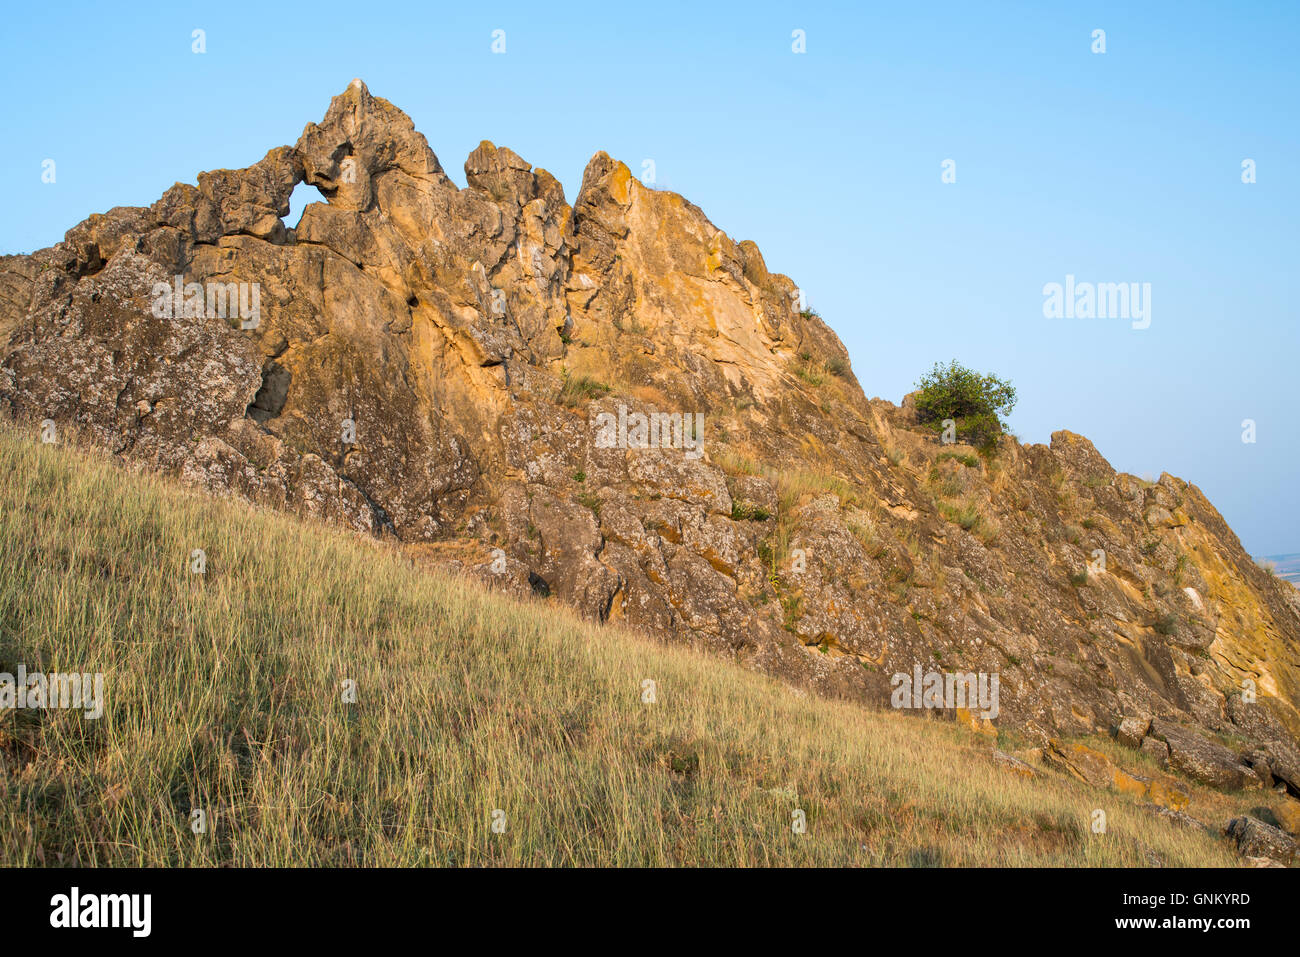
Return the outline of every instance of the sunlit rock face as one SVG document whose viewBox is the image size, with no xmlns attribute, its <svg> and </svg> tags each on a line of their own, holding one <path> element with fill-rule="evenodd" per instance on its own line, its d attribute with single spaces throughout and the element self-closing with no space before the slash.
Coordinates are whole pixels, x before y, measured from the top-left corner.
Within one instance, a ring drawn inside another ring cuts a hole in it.
<svg viewBox="0 0 1300 957">
<path fill-rule="evenodd" d="M 866 398 L 833 331 L 801 304 L 796 283 L 768 268 L 754 243 L 733 241 L 680 195 L 648 188 L 604 152 L 592 158 L 572 206 L 554 176 L 485 141 L 469 157 L 458 189 L 406 115 L 355 80 L 301 136 L 246 169 L 199 173 L 197 186 L 176 184 L 149 208 L 117 208 L 75 226 L 56 247 L 0 260 L 0 403 L 25 428 L 45 420 L 106 446 L 129 466 L 170 473 L 196 485 L 398 540 L 418 559 L 460 568 L 489 584 L 729 657 L 819 691 L 888 707 L 892 675 L 915 670 L 999 675 L 998 725 L 1044 736 L 1144 727 L 1133 743 L 1236 782 L 1253 769 L 1300 792 L 1300 609 L 1296 589 L 1258 569 L 1199 489 L 1167 474 L 1154 484 L 1115 471 L 1084 437 L 1058 431 L 1048 447 L 1004 439 L 991 459 L 914 428 L 914 408 Z M 292 190 L 304 181 L 321 191 L 294 229 L 284 225 Z M 1208 731 L 1248 744 L 1249 758 L 1203 747 Z"/>
</svg>

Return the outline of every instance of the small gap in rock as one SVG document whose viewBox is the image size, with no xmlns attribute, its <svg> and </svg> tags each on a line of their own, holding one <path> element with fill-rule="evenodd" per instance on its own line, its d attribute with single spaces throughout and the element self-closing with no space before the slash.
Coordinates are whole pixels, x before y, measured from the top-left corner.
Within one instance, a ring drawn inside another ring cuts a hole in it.
<svg viewBox="0 0 1300 957">
<path fill-rule="evenodd" d="M 247 407 L 246 415 L 261 425 L 279 415 L 284 407 L 291 378 L 291 372 L 274 360 L 269 360 L 264 367 L 262 375 L 262 383 L 251 404 Z"/>
</svg>

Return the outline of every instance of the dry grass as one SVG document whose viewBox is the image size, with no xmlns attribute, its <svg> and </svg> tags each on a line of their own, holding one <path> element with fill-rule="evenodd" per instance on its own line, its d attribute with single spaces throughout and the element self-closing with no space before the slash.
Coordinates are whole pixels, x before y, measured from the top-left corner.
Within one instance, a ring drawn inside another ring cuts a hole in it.
<svg viewBox="0 0 1300 957">
<path fill-rule="evenodd" d="M 944 519 L 958 525 L 976 537 L 984 544 L 991 547 L 996 545 L 1001 532 L 1000 525 L 990 508 L 984 503 L 972 496 L 964 496 L 954 503 L 939 499 L 935 500 L 936 509 Z"/>
<path fill-rule="evenodd" d="M 0 712 L 0 863 L 132 865 L 1145 865 L 1150 850 L 1170 865 L 1233 864 L 1223 844 L 1152 819 L 1127 798 L 1096 793 L 1057 776 L 1028 780 L 1004 772 L 958 727 L 804 696 L 731 664 L 578 621 L 556 605 L 514 602 L 418 569 L 394 549 L 294 518 L 190 493 L 159 479 L 126 474 L 97 456 L 0 430 L 0 670 L 102 671 L 107 702 L 100 721 L 70 710 Z M 199 836 L 188 827 L 192 808 L 214 811 L 214 826 Z M 1108 809 L 1109 833 L 1091 835 L 1087 822 L 1095 806 Z M 191 574 L 188 555 L 197 547 L 207 551 L 206 575 Z M 643 680 L 657 682 L 657 704 L 641 703 Z M 792 833 L 794 811 L 806 812 L 807 834 Z M 357 682 L 356 704 L 341 698 L 344 679 Z M 506 815 L 503 834 L 490 827 L 495 808 Z"/>
<path fill-rule="evenodd" d="M 762 463 L 749 456 L 724 448 L 710 449 L 709 462 L 730 475 L 745 475 L 766 478 L 776 490 L 780 508 L 784 510 L 792 510 L 808 496 L 827 494 L 834 494 L 843 506 L 853 506 L 859 504 L 860 495 L 850 483 L 834 475 L 803 469 L 782 469 Z"/>
<path fill-rule="evenodd" d="M 858 511 L 846 520 L 846 526 L 866 551 L 871 558 L 877 558 L 885 549 L 881 536 L 879 525 L 875 520 L 864 512 Z"/>
<path fill-rule="evenodd" d="M 585 405 L 592 400 L 600 398 L 611 391 L 611 386 L 585 375 L 573 376 L 566 375 L 556 400 L 560 404 L 569 408 L 575 408 Z"/>
<path fill-rule="evenodd" d="M 860 508 L 862 498 L 852 485 L 836 476 L 804 469 L 782 469 L 762 463 L 751 457 L 723 447 L 711 449 L 708 461 L 730 476 L 761 476 L 773 485 L 777 497 L 777 510 L 770 544 L 764 546 L 765 561 L 774 580 L 778 578 L 780 570 L 785 567 L 798 524 L 796 513 L 799 507 L 809 499 L 827 494 L 836 496 L 840 507 Z"/>
</svg>

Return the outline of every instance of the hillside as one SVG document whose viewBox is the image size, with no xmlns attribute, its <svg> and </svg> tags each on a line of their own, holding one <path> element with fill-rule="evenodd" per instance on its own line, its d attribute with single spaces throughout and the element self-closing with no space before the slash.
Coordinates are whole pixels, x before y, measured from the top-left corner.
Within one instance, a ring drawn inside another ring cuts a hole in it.
<svg viewBox="0 0 1300 957">
<path fill-rule="evenodd" d="M 1001 692 L 993 727 L 961 715 L 975 732 L 1009 732 L 1061 763 L 1076 762 L 1059 745 L 1075 737 L 1122 742 L 1123 754 L 1227 792 L 1300 793 L 1300 592 L 1258 566 L 1196 485 L 1167 474 L 1152 482 L 1116 471 L 1087 439 L 1062 429 L 1044 446 L 1005 436 L 991 450 L 946 443 L 919 422 L 915 402 L 868 399 L 835 332 L 803 302 L 795 281 L 769 269 L 754 242 L 732 240 L 683 196 L 648 188 L 605 152 L 592 157 L 571 206 L 553 176 L 487 141 L 469 155 L 459 189 L 406 115 L 355 79 L 299 137 L 246 169 L 210 171 L 172 187 L 153 205 L 92 215 L 52 248 L 0 259 L 0 409 L 24 434 L 76 435 L 131 469 L 179 478 L 192 487 L 365 533 L 429 569 L 471 577 L 505 597 L 552 600 L 584 618 L 711 654 L 824 698 L 853 703 L 824 734 L 838 740 L 869 710 L 890 705 L 894 675 L 929 671 L 997 677 Z M 292 230 L 283 221 L 293 189 L 304 182 L 321 192 Z M 346 607 L 331 592 L 317 619 L 320 632 L 338 632 Z M 262 656 L 287 655 L 275 634 L 258 635 Z M 1095 766 L 1074 771 L 1097 782 L 1111 773 Z"/>
<path fill-rule="evenodd" d="M 212 499 L 150 475 L 126 473 L 105 457 L 3 430 L 0 439 L 0 669 L 101 671 L 105 708 L 98 721 L 67 710 L 0 714 L 0 864 L 449 865 L 453 864 L 726 865 L 1227 865 L 1241 860 L 1216 830 L 1229 816 L 1289 799 L 1258 792 L 1228 795 L 1181 780 L 1191 798 L 1186 812 L 1215 823 L 1210 834 L 1132 794 L 1104 792 L 1046 767 L 1026 772 L 994 760 L 989 746 L 958 725 L 825 700 L 712 656 L 581 621 L 554 599 L 517 601 L 415 566 L 398 548 L 234 501 Z M 1094 741 L 1138 772 L 1157 773 L 1146 756 Z M 194 808 L 216 809 L 201 837 L 188 826 Z M 1106 833 L 1090 832 L 1097 808 L 1107 811 Z M 191 571 L 195 547 L 207 554 L 204 574 Z M 806 834 L 791 830 L 795 810 L 806 812 Z M 655 703 L 643 703 L 645 679 L 655 681 Z M 504 811 L 504 833 L 491 831 L 494 810 Z M 356 682 L 355 704 L 343 701 L 347 679 Z"/>
</svg>

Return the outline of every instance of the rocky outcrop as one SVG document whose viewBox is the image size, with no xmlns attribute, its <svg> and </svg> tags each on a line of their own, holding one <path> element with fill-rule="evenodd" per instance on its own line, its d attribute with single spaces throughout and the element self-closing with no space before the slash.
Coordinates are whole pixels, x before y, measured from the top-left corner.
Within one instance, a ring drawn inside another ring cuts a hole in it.
<svg viewBox="0 0 1300 957">
<path fill-rule="evenodd" d="M 1300 836 L 1300 802 L 1288 799 L 1275 808 L 1274 814 L 1281 829 L 1293 837 Z"/>
<path fill-rule="evenodd" d="M 297 140 L 244 169 L 206 172 L 145 208 L 116 208 L 77 225 L 55 247 L 0 259 L 0 406 L 26 428 L 45 420 L 104 445 L 131 467 L 175 473 L 196 485 L 399 540 L 415 554 L 516 592 L 571 605 L 589 616 L 712 650 L 819 691 L 884 705 L 893 673 L 924 669 L 1001 676 L 997 725 L 1075 736 L 1109 731 L 1196 777 L 1233 788 L 1269 777 L 1300 793 L 1300 603 L 1296 590 L 1259 570 L 1198 488 L 1167 474 L 1152 483 L 1115 471 L 1085 437 L 1057 431 L 1048 447 L 1003 440 L 992 458 L 915 429 L 914 408 L 865 397 L 837 337 L 750 242 L 732 240 L 682 196 L 645 187 L 623 163 L 598 152 L 570 206 L 558 181 L 509 150 L 484 141 L 469 157 L 460 189 L 402 111 L 354 81 Z M 293 189 L 304 182 L 321 192 L 293 229 L 284 223 Z M 1206 736 L 1242 742 L 1240 754 Z"/>
<path fill-rule="evenodd" d="M 1168 777 L 1153 778 L 1131 773 L 1118 766 L 1101 752 L 1080 743 L 1066 744 L 1052 738 L 1043 752 L 1043 760 L 1048 765 L 1096 788 L 1102 788 L 1147 799 L 1157 806 L 1177 811 L 1187 806 L 1191 795 L 1175 780 Z"/>
</svg>

